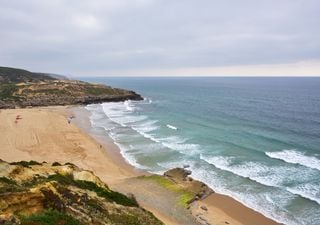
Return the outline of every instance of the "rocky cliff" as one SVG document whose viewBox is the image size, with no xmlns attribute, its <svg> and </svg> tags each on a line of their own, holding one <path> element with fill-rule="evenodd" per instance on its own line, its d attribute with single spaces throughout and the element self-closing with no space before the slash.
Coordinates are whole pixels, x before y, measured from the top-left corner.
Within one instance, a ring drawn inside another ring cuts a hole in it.
<svg viewBox="0 0 320 225">
<path fill-rule="evenodd" d="M 21 107 L 42 106 L 65 105 L 87 104 L 116 101 L 135 100 L 142 100 L 143 98 L 135 92 L 99 84 L 93 84 L 76 80 L 58 79 L 47 74 L 34 73 L 19 69 L 0 67 L 0 108 L 10 108 Z"/>
<path fill-rule="evenodd" d="M 112 190 L 90 171 L 82 170 L 71 164 L 60 165 L 58 162 L 51 165 L 47 163 L 28 162 L 8 163 L 0 160 L 0 224 L 20 224 L 24 225 L 57 224 L 65 225 L 92 224 L 108 224 L 118 225 L 122 224 L 131 225 L 164 224 L 151 213 L 140 207 L 133 196 L 127 196 Z"/>
</svg>

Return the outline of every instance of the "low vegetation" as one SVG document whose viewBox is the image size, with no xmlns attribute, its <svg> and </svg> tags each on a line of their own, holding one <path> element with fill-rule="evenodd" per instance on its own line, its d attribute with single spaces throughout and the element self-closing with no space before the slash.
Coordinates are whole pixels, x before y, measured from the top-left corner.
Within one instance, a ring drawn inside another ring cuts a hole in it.
<svg viewBox="0 0 320 225">
<path fill-rule="evenodd" d="M 121 94 L 121 91 L 118 89 L 111 88 L 99 87 L 86 87 L 86 89 L 85 90 L 87 94 L 96 95 L 94 96 L 105 95 L 116 95 Z"/>
<path fill-rule="evenodd" d="M 82 189 L 84 189 L 95 192 L 98 196 L 102 197 L 108 201 L 117 203 L 118 204 L 126 206 L 137 207 L 139 206 L 135 199 L 130 198 L 118 192 L 115 192 L 109 189 L 101 187 L 94 183 L 89 181 L 79 180 L 74 180 L 72 176 L 70 175 L 55 174 L 48 177 L 48 181 L 56 181 L 64 185 L 72 185 Z"/>
<path fill-rule="evenodd" d="M 12 163 L 7 163 L 0 160 L 0 168 L 7 168 L 1 172 L 0 183 L 0 224 L 23 225 L 85 225 L 92 224 L 133 225 L 164 225 L 153 214 L 140 207 L 133 196 L 129 197 L 123 194 L 112 190 L 90 171 L 85 171 L 72 164 L 67 164 L 63 165 L 57 162 L 53 165 L 46 163 L 40 163 L 33 161 L 24 161 Z"/>
<path fill-rule="evenodd" d="M 176 183 L 162 176 L 156 175 L 152 175 L 150 176 L 142 176 L 141 179 L 149 180 L 155 182 L 161 186 L 165 188 L 178 194 L 179 198 L 178 203 L 183 206 L 186 207 L 188 206 L 190 202 L 194 199 L 195 196 L 196 195 L 185 188 L 176 184 Z"/>
<path fill-rule="evenodd" d="M 66 214 L 53 210 L 47 210 L 43 212 L 38 214 L 34 214 L 29 216 L 20 216 L 21 225 L 81 225 L 80 221 L 76 220 L 76 219 Z"/>
<path fill-rule="evenodd" d="M 42 165 L 41 163 L 31 160 L 32 161 L 27 162 L 29 161 L 22 161 L 9 163 L 12 165 L 20 165 L 24 167 L 27 167 L 35 165 Z"/>
<path fill-rule="evenodd" d="M 19 100 L 19 97 L 15 96 L 14 94 L 17 89 L 18 89 L 15 84 L 0 84 L 0 99 L 7 100 Z"/>
<path fill-rule="evenodd" d="M 16 182 L 13 180 L 9 178 L 5 177 L 0 177 L 0 183 L 4 183 L 14 185 L 16 185 Z"/>
<path fill-rule="evenodd" d="M 48 74 L 46 74 L 34 73 L 26 70 L 14 68 L 6 67 L 0 67 L 0 84 L 3 83 L 11 83 L 30 82 L 35 82 L 47 80 L 55 80 L 55 78 L 54 78 Z"/>
<path fill-rule="evenodd" d="M 48 74 L 41 74 L 13 68 L 0 67 L 0 108 L 11 108 L 20 107 L 41 106 L 64 105 L 89 104 L 114 101 L 135 100 L 142 100 L 143 98 L 139 95 L 131 91 L 111 87 L 99 84 L 93 84 L 76 80 L 60 79 L 56 79 L 57 75 L 53 77 Z"/>
</svg>

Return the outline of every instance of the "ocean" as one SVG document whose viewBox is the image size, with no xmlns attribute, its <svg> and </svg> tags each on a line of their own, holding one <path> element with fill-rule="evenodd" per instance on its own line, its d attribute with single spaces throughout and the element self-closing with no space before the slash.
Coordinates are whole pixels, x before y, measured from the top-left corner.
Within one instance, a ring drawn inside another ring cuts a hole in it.
<svg viewBox="0 0 320 225">
<path fill-rule="evenodd" d="M 87 81 L 103 83 L 111 86 L 134 90 L 144 97 L 144 101 L 129 101 L 117 103 L 108 103 L 85 106 L 91 114 L 90 118 L 93 129 L 102 129 L 106 136 L 111 137 L 129 163 L 138 168 L 160 174 L 171 168 L 188 165 L 193 177 L 206 183 L 217 192 L 228 195 L 272 219 L 290 225 L 313 225 L 320 224 L 320 78 L 205 78 L 112 78 L 80 78 Z"/>
</svg>

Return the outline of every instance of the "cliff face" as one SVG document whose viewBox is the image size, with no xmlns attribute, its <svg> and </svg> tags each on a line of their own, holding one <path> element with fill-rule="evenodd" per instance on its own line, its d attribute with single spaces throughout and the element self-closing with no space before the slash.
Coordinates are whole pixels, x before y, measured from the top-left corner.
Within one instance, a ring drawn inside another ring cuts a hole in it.
<svg viewBox="0 0 320 225">
<path fill-rule="evenodd" d="M 0 108 L 11 108 L 20 107 L 41 106 L 66 105 L 88 104 L 106 102 L 132 100 L 142 100 L 143 98 L 135 92 L 111 87 L 104 85 L 92 84 L 85 82 L 74 80 L 62 80 L 51 77 L 48 75 L 37 73 L 32 73 L 28 71 L 17 69 L 0 67 Z"/>
<path fill-rule="evenodd" d="M 164 224 L 160 221 L 149 212 L 140 207 L 133 196 L 126 196 L 120 193 L 113 191 L 90 171 L 82 170 L 72 164 L 62 165 L 55 163 L 51 165 L 44 163 L 31 162 L 7 163 L 1 160 L 0 165 L 0 224 L 23 224 L 28 225 L 35 224 L 62 224 L 66 225 L 71 224 L 129 224 L 135 225 L 152 224 Z"/>
</svg>

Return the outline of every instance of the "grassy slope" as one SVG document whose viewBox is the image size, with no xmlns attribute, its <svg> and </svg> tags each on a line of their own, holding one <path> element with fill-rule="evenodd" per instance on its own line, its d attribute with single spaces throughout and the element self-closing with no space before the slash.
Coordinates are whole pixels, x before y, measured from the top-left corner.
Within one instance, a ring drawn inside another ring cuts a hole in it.
<svg viewBox="0 0 320 225">
<path fill-rule="evenodd" d="M 44 74 L 34 73 L 26 70 L 14 68 L 4 67 L 0 67 L 0 83 L 12 83 L 27 82 L 31 81 L 36 82 L 34 81 L 50 80 L 54 80 L 56 79 L 52 77 Z"/>
</svg>

